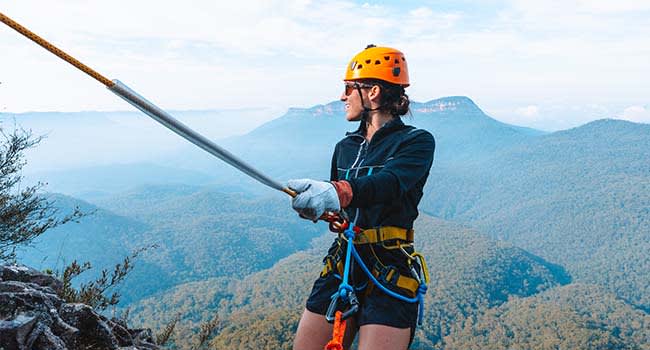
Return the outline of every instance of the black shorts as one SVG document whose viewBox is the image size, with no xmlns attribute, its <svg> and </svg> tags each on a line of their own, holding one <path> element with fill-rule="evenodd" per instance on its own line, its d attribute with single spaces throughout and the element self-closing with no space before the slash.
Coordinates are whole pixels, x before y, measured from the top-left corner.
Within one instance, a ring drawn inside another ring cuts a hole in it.
<svg viewBox="0 0 650 350">
<path fill-rule="evenodd" d="M 360 306 L 359 310 L 353 317 L 358 327 L 370 324 L 376 324 L 389 326 L 397 328 L 411 328 L 411 340 L 412 340 L 417 321 L 418 311 L 418 304 L 405 302 L 392 297 L 370 283 L 364 271 L 353 260 L 349 284 L 355 287 L 356 293 Z M 325 315 L 333 294 L 337 292 L 341 281 L 338 271 L 334 270 L 316 279 L 305 307 L 310 311 L 318 314 Z M 378 258 L 385 266 L 392 266 L 398 269 L 400 273 L 410 276 L 406 255 L 399 249 L 387 249 L 378 244 L 355 245 L 367 267 L 372 269 Z M 340 257 L 344 262 L 347 243 L 338 237 L 328 251 L 328 256 Z M 412 297 L 409 292 L 391 284 L 383 285 L 389 289 L 407 297 Z M 412 248 L 408 247 L 407 251 L 411 254 Z"/>
</svg>

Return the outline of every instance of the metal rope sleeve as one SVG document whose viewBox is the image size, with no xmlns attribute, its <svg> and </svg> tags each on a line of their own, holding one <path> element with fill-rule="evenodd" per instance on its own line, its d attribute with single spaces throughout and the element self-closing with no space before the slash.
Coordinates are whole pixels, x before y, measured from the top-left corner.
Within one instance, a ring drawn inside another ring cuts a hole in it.
<svg viewBox="0 0 650 350">
<path fill-rule="evenodd" d="M 251 166 L 228 151 L 188 127 L 157 106 L 147 100 L 118 80 L 113 80 L 114 84 L 108 89 L 161 124 L 175 133 L 201 148 L 262 183 L 270 187 L 284 192 L 289 194 L 289 190 L 279 183 L 263 174 Z"/>
<path fill-rule="evenodd" d="M 113 82 L 79 61 L 53 45 L 44 39 L 0 12 L 0 20 L 8 26 L 62 59 L 66 61 L 103 84 L 107 87 L 113 86 Z"/>
</svg>

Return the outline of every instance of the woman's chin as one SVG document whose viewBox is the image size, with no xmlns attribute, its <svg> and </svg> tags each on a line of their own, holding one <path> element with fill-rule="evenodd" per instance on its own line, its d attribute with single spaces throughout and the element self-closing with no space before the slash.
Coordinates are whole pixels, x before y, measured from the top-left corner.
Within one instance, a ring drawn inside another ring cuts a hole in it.
<svg viewBox="0 0 650 350">
<path fill-rule="evenodd" d="M 352 115 L 346 114 L 346 120 L 350 122 L 359 121 L 361 118 L 361 116 L 357 115 Z"/>
</svg>

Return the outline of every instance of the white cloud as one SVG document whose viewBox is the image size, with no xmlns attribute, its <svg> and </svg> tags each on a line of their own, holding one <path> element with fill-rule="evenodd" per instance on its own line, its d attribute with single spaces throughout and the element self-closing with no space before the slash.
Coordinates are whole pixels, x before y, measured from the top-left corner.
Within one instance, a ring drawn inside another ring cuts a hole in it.
<svg viewBox="0 0 650 350">
<path fill-rule="evenodd" d="M 539 107 L 535 105 L 529 105 L 529 106 L 517 108 L 515 111 L 516 114 L 522 117 L 524 117 L 528 119 L 535 119 L 538 117 L 539 113 Z"/>
<path fill-rule="evenodd" d="M 650 123 L 650 107 L 644 106 L 640 106 L 636 105 L 634 106 L 630 106 L 625 108 L 622 114 L 619 118 L 622 119 L 634 122 L 643 123 Z"/>
<path fill-rule="evenodd" d="M 242 0 L 234 2 L 199 0 L 188 3 L 166 0 L 127 1 L 71 0 L 56 2 L 23 0 L 3 3 L 2 11 L 63 48 L 111 78 L 120 78 L 167 108 L 232 108 L 244 106 L 285 107 L 306 106 L 338 98 L 343 67 L 352 55 L 369 43 L 401 48 L 407 55 L 412 84 L 409 92 L 415 100 L 428 100 L 445 95 L 464 95 L 501 106 L 512 115 L 521 106 L 537 106 L 538 114 L 549 109 L 545 101 L 561 101 L 566 104 L 621 103 L 629 106 L 643 100 L 645 91 L 650 91 L 650 64 L 650 27 L 647 23 L 650 2 L 625 0 L 613 2 L 604 0 L 542 1 L 511 0 L 490 11 L 475 12 L 456 6 L 450 11 L 422 5 L 392 7 L 370 3 L 360 4 L 349 1 L 262 1 Z M 0 30 L 0 107 L 12 111 L 41 110 L 125 109 L 129 108 L 91 80 L 3 26 Z"/>
<path fill-rule="evenodd" d="M 431 17 L 434 13 L 430 8 L 426 7 L 420 7 L 413 10 L 409 11 L 409 14 L 414 17 L 419 18 L 427 18 Z"/>
<path fill-rule="evenodd" d="M 635 12 L 650 11 L 650 3 L 646 0 L 619 0 L 615 1 L 607 0 L 578 0 L 576 2 L 579 9 L 584 11 L 596 13 L 614 13 Z"/>
</svg>

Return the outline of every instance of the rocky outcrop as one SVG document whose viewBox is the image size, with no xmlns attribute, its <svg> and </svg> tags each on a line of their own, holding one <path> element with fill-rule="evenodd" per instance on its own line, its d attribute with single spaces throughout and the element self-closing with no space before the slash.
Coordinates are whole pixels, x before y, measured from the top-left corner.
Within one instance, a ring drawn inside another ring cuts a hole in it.
<svg viewBox="0 0 650 350">
<path fill-rule="evenodd" d="M 62 282 L 53 277 L 24 266 L 8 265 L 0 267 L 0 350 L 21 350 L 98 349 L 157 349 L 150 329 L 130 329 L 120 320 L 107 318 L 94 311 L 90 306 L 83 304 L 67 304 L 56 293 L 62 289 Z"/>
</svg>

